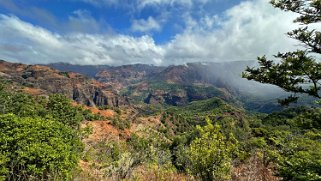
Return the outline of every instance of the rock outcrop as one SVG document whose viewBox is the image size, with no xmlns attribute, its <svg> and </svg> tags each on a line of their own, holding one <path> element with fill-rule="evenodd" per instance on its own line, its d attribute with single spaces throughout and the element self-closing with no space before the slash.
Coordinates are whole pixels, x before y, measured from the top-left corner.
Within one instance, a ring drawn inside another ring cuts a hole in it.
<svg viewBox="0 0 321 181">
<path fill-rule="evenodd" d="M 24 87 L 29 87 L 43 90 L 43 94 L 47 94 L 60 93 L 65 95 L 79 103 L 84 104 L 90 106 L 108 106 L 117 107 L 121 105 L 129 104 L 125 97 L 119 95 L 114 91 L 109 88 L 107 88 L 102 84 L 96 81 L 97 80 L 90 79 L 80 74 L 71 72 L 62 72 L 55 69 L 50 68 L 46 66 L 36 65 L 29 65 L 5 62 L 6 61 L 0 61 L 0 77 L 13 81 Z"/>
</svg>

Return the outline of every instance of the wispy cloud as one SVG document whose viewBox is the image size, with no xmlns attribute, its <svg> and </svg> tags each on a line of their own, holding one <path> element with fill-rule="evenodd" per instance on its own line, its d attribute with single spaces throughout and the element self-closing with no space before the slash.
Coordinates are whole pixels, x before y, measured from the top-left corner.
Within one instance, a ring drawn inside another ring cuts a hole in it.
<svg viewBox="0 0 321 181">
<path fill-rule="evenodd" d="M 54 27 L 58 26 L 58 22 L 55 16 L 50 13 L 49 11 L 33 6 L 31 6 L 26 2 L 15 3 L 14 1 L 10 0 L 1 0 L 0 2 L 0 6 L 10 11 L 16 15 L 26 17 L 32 19 L 36 21 L 41 22 L 48 26 Z"/>
<path fill-rule="evenodd" d="M 261 55 L 265 54 L 269 56 L 275 54 L 279 51 L 287 51 L 293 49 L 300 48 L 295 46 L 296 42 L 288 38 L 285 34 L 296 26 L 292 21 L 295 15 L 288 12 L 283 12 L 270 6 L 267 0 L 257 0 L 253 1 L 246 1 L 226 11 L 223 18 L 214 17 L 210 18 L 205 16 L 199 21 L 186 17 L 185 22 L 190 22 L 184 32 L 175 36 L 171 42 L 167 44 L 167 48 L 165 59 L 170 60 L 174 63 L 193 61 L 220 61 L 243 60 L 252 60 Z"/>
<path fill-rule="evenodd" d="M 75 33 L 67 35 L 61 35 L 53 33 L 43 28 L 22 21 L 16 17 L 1 15 L 0 18 L 0 44 L 2 51 L 0 53 L 1 58 L 13 61 L 27 63 L 41 63 L 64 62 L 79 64 L 113 64 L 117 65 L 122 64 L 127 64 L 133 62 L 148 62 L 156 64 L 161 62 L 161 58 L 163 55 L 163 51 L 161 47 L 156 46 L 152 38 L 148 36 L 144 36 L 137 38 L 124 35 L 110 35 L 106 34 L 102 35 L 94 34 Z"/>
<path fill-rule="evenodd" d="M 131 27 L 132 31 L 138 32 L 142 32 L 159 31 L 161 28 L 161 26 L 158 21 L 153 18 L 154 17 L 149 16 L 146 20 L 144 19 L 134 20 L 132 25 Z"/>
<path fill-rule="evenodd" d="M 177 34 L 168 42 L 166 42 L 161 45 L 157 45 L 151 36 L 147 35 L 136 37 L 129 35 L 113 33 L 89 33 L 85 31 L 76 32 L 71 32 L 67 34 L 55 33 L 45 28 L 33 25 L 14 16 L 0 15 L 0 58 L 15 61 L 19 61 L 25 63 L 41 63 L 64 62 L 83 64 L 108 64 L 113 65 L 137 63 L 160 64 L 174 64 L 198 61 L 213 61 L 252 60 L 261 55 L 266 54 L 270 56 L 280 51 L 285 51 L 299 48 L 296 42 L 286 37 L 285 33 L 297 26 L 291 22 L 296 15 L 287 12 L 283 12 L 275 9 L 269 5 L 267 0 L 254 0 L 252 1 L 246 1 L 226 11 L 223 16 L 218 16 L 208 13 L 204 13 L 201 17 L 197 19 L 187 13 L 181 16 L 185 24 L 185 28 L 181 33 Z M 153 30 L 158 30 L 162 27 L 151 17 L 146 19 L 134 21 L 132 29 L 136 31 L 146 32 Z M 90 13 L 82 10 L 77 10 L 70 18 L 76 22 L 82 20 L 81 24 L 86 24 L 95 27 L 95 21 L 90 17 Z M 160 4 L 160 0 L 151 1 Z M 165 1 L 170 3 L 175 1 Z M 78 18 L 77 21 L 72 18 Z"/>
<path fill-rule="evenodd" d="M 103 31 L 102 28 L 101 24 L 105 22 L 99 22 L 94 18 L 92 17 L 90 12 L 86 10 L 80 9 L 73 11 L 73 13 L 68 17 L 68 21 L 63 24 L 62 28 L 64 32 L 76 32 L 95 33 L 99 33 Z"/>
</svg>

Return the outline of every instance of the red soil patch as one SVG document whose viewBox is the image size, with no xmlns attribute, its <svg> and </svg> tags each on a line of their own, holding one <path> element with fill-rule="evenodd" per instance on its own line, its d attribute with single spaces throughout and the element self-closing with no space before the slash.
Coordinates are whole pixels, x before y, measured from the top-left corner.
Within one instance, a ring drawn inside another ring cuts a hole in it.
<svg viewBox="0 0 321 181">
<path fill-rule="evenodd" d="M 124 132 L 125 136 L 129 138 L 131 136 L 131 132 L 130 129 L 125 129 Z"/>
<path fill-rule="evenodd" d="M 35 96 L 40 95 L 42 94 L 42 90 L 40 89 L 28 87 L 25 87 L 22 91 L 28 94 L 33 95 Z"/>
<path fill-rule="evenodd" d="M 71 102 L 72 106 L 76 107 L 80 105 L 76 102 L 74 101 Z"/>
<path fill-rule="evenodd" d="M 85 109 L 89 110 L 94 114 L 98 114 L 107 118 L 109 118 L 113 117 L 115 113 L 114 111 L 109 109 L 110 110 L 99 110 L 99 109 L 95 107 L 91 107 L 77 103 L 78 102 L 73 101 L 71 104 L 76 107 L 79 106 L 83 107 Z"/>
<path fill-rule="evenodd" d="M 90 108 L 89 108 L 92 113 L 95 114 L 100 114 L 100 115 L 108 118 L 109 117 L 113 117 L 115 113 L 114 112 L 113 110 L 100 110 L 97 108 L 92 107 Z"/>
<path fill-rule="evenodd" d="M 90 126 L 93 128 L 93 132 L 87 139 L 91 141 L 95 141 L 104 140 L 108 138 L 110 138 L 110 136 L 119 136 L 119 130 L 114 127 L 109 123 L 111 122 L 105 121 L 92 121 L 90 122 L 86 122 L 87 127 L 88 126 Z"/>
</svg>

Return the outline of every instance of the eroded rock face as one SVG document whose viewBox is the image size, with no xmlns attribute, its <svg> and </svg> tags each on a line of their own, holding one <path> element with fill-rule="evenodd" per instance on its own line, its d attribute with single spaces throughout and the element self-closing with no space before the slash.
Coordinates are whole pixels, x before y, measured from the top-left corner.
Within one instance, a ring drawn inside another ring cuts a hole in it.
<svg viewBox="0 0 321 181">
<path fill-rule="evenodd" d="M 43 90 L 44 94 L 60 93 L 65 95 L 79 103 L 84 104 L 90 106 L 106 106 L 119 107 L 117 106 L 128 104 L 125 97 L 120 96 L 115 92 L 109 89 L 109 90 L 102 84 L 94 80 L 87 78 L 80 74 L 68 72 L 61 72 L 57 70 L 44 66 L 36 65 L 28 65 L 5 62 L 6 61 L 0 61 L 0 76 L 13 81 L 23 86 L 27 87 L 31 87 Z"/>
<path fill-rule="evenodd" d="M 97 73 L 94 78 L 98 81 L 103 83 L 106 85 L 108 85 L 114 89 L 120 91 L 125 88 L 131 85 L 134 85 L 138 83 L 141 83 L 147 80 L 154 75 L 159 73 L 166 67 L 160 67 L 149 65 L 137 64 L 133 64 L 135 65 L 126 65 L 115 67 L 110 67 L 105 69 L 98 72 Z"/>
</svg>

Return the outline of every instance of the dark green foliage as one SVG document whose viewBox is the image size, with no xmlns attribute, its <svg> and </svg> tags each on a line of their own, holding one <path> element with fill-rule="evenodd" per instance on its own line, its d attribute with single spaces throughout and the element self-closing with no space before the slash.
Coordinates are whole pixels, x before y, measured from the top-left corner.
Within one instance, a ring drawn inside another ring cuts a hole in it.
<svg viewBox="0 0 321 181">
<path fill-rule="evenodd" d="M 143 136 L 139 136 L 136 134 L 132 135 L 132 136 L 128 141 L 129 146 L 130 144 L 130 149 L 131 149 L 137 163 L 149 163 L 153 164 L 164 165 L 171 162 L 171 157 L 169 147 L 170 149 L 170 143 L 165 139 L 164 135 L 153 130 L 145 130 L 140 133 L 145 135 Z"/>
<path fill-rule="evenodd" d="M 67 72 L 59 72 L 59 74 L 64 76 L 68 78 L 70 78 L 69 75 L 69 73 Z"/>
<path fill-rule="evenodd" d="M 321 1 L 319 0 L 272 0 L 271 2 L 274 6 L 283 10 L 290 11 L 297 13 L 301 14 L 300 15 L 295 21 L 295 22 L 299 22 L 305 24 L 315 23 L 321 21 L 320 12 L 320 7 Z"/>
<path fill-rule="evenodd" d="M 34 117 L 40 114 L 44 114 L 44 109 L 39 105 L 36 102 L 31 96 L 21 93 L 16 92 L 12 93 L 10 93 L 4 90 L 3 90 L 1 91 L 0 92 L 0 103 L 1 101 L 0 109 L 0 113 L 2 114 L 11 113 L 15 113 L 15 114 L 23 117 L 25 116 L 29 116 Z"/>
<path fill-rule="evenodd" d="M 0 181 L 2 181 L 6 179 L 6 176 L 9 172 L 9 168 L 6 167 L 8 166 L 6 166 L 9 161 L 9 159 L 7 155 L 8 155 L 8 153 L 2 152 L 0 152 Z"/>
<path fill-rule="evenodd" d="M 198 100 L 202 100 L 214 97 L 224 97 L 222 91 L 217 88 L 213 86 L 186 85 L 175 83 L 172 84 L 160 81 L 158 82 L 152 81 L 148 83 L 148 89 L 139 91 L 136 89 L 140 90 L 136 86 L 132 86 L 127 88 L 121 92 L 121 94 L 129 97 L 135 103 L 140 103 L 144 102 L 148 104 L 150 103 L 150 99 L 153 94 L 157 95 L 161 104 L 164 105 L 173 105 L 175 106 L 180 105 L 184 105 L 189 102 Z M 162 95 L 156 94 L 160 91 L 166 92 Z M 182 93 L 187 96 L 180 97 Z"/>
<path fill-rule="evenodd" d="M 82 114 L 83 118 L 84 119 L 88 121 L 101 120 L 105 119 L 102 117 L 104 116 L 102 116 L 98 114 L 93 114 L 89 109 L 85 109 L 81 107 L 78 107 L 78 111 Z"/>
<path fill-rule="evenodd" d="M 301 107 L 297 108 L 292 108 L 281 112 L 275 113 L 268 115 L 265 119 L 264 117 L 263 122 L 265 125 L 274 126 L 280 126 L 285 125 L 291 128 L 291 129 L 295 129 L 300 131 L 304 131 L 308 129 L 321 129 L 321 109 L 319 108 L 308 108 Z"/>
<path fill-rule="evenodd" d="M 300 15 L 293 21 L 306 25 L 305 27 L 301 27 L 288 33 L 289 37 L 299 41 L 304 46 L 304 50 L 299 50 L 292 52 L 278 53 L 275 57 L 281 60 L 278 64 L 268 59 L 264 56 L 258 58 L 260 68 L 253 68 L 247 67 L 246 71 L 242 76 L 248 79 L 275 85 L 293 94 L 286 99 L 278 101 L 283 105 L 287 105 L 298 100 L 297 94 L 305 94 L 320 99 L 320 94 L 321 86 L 320 82 L 321 78 L 321 64 L 316 55 L 321 54 L 321 32 L 314 29 L 309 28 L 309 24 L 321 22 L 321 0 L 271 0 L 272 5 L 283 10 L 297 13 Z M 273 162 L 277 163 L 277 173 L 285 180 L 321 180 L 321 141 L 319 135 L 321 128 L 321 112 L 319 108 L 310 109 L 302 108 L 285 111 L 282 113 L 274 113 L 262 120 L 263 128 L 255 128 L 253 132 L 254 136 L 258 136 L 254 142 L 252 138 L 252 144 L 265 151 Z"/>
<path fill-rule="evenodd" d="M 75 106 L 74 108 L 71 104 L 71 102 L 66 96 L 58 94 L 54 94 L 50 96 L 49 99 L 47 106 L 48 109 L 50 114 L 52 115 L 54 119 L 66 125 L 68 125 L 72 127 L 77 127 L 79 124 L 83 119 L 82 115 L 79 112 Z"/>
<path fill-rule="evenodd" d="M 168 119 L 175 125 L 173 128 L 175 133 L 180 133 L 184 132 L 189 131 L 194 128 L 197 124 L 203 126 L 206 124 L 205 119 L 208 115 L 213 121 L 223 121 L 223 118 L 230 116 L 234 119 L 237 120 L 244 114 L 242 109 L 236 108 L 226 103 L 218 98 L 213 98 L 205 100 L 192 102 L 186 106 L 182 107 L 171 107 L 167 109 L 165 114 L 163 114 L 162 120 L 164 121 Z"/>
<path fill-rule="evenodd" d="M 267 57 L 262 57 L 258 58 L 260 66 L 260 68 L 247 68 L 246 70 L 247 72 L 243 74 L 244 77 L 250 80 L 258 81 L 263 83 L 267 83 L 279 86 L 286 91 L 296 93 L 303 93 L 319 98 L 321 98 L 318 93 L 320 89 L 318 82 L 321 78 L 321 64 L 317 63 L 315 59 L 308 56 L 307 52 L 298 50 L 300 51 L 286 53 L 284 54 L 279 53 L 276 57 L 282 59 L 281 63 L 273 63 L 273 61 L 265 59 Z M 278 101 L 284 105 L 287 105 L 291 102 L 296 102 L 299 97 L 292 95 L 287 98 L 288 99 Z"/>
<path fill-rule="evenodd" d="M 200 136 L 193 140 L 190 145 L 187 151 L 188 158 L 190 162 L 189 169 L 192 173 L 198 176 L 203 180 L 231 180 L 231 171 L 232 165 L 233 155 L 237 154 L 238 146 L 238 142 L 231 133 L 228 138 L 222 133 L 219 125 L 212 125 L 208 119 L 207 121 L 207 125 L 203 127 L 197 127 Z"/>
<path fill-rule="evenodd" d="M 320 139 L 318 140 L 312 140 L 308 138 L 301 138 L 299 137 L 285 143 L 285 145 L 281 153 L 282 157 L 281 158 L 278 174 L 285 180 L 321 180 L 321 153 L 320 151 L 321 147 L 321 143 Z"/>
<path fill-rule="evenodd" d="M 20 118 L 12 114 L 0 115 L 0 153 L 5 154 L 5 159 L 1 157 L 0 175 L 9 180 L 25 180 L 34 179 L 38 180 L 43 179 L 48 180 L 60 179 L 62 180 L 71 178 L 71 171 L 76 167 L 80 153 L 82 149 L 82 145 L 76 132 L 70 128 L 58 122 L 46 119 L 36 118 Z"/>
<path fill-rule="evenodd" d="M 320 108 L 297 108 L 283 111 L 283 112 L 271 114 L 262 120 L 263 125 L 259 128 L 253 129 L 252 133 L 254 137 L 251 140 L 251 145 L 257 148 L 265 150 L 265 152 L 269 160 L 277 164 L 277 173 L 285 180 L 321 180 L 320 166 L 321 156 L 320 151 L 321 141 L 320 133 L 321 129 L 320 124 L 321 113 Z"/>
<path fill-rule="evenodd" d="M 72 106 L 70 101 L 66 97 L 59 95 L 53 95 L 48 99 L 44 97 L 35 97 L 11 90 L 1 81 L 0 88 L 0 174 L 0 180 L 67 180 L 71 178 L 71 173 L 77 165 L 80 153 L 82 152 L 82 146 L 78 130 L 71 127 L 78 128 L 79 122 L 85 118 L 89 113 L 80 108 Z"/>
<path fill-rule="evenodd" d="M 130 128 L 131 122 L 129 120 L 125 119 L 121 119 L 119 115 L 117 115 L 112 118 L 112 122 L 113 126 L 114 126 L 122 130 L 127 129 L 125 128 Z"/>
<path fill-rule="evenodd" d="M 174 138 L 171 148 L 172 154 L 172 162 L 179 171 L 186 173 L 192 164 L 189 157 L 192 154 L 187 152 L 192 142 L 201 136 L 193 125 L 204 125 L 206 116 L 211 117 L 211 122 L 220 125 L 220 131 L 227 139 L 232 132 L 234 136 L 238 141 L 238 146 L 239 154 L 233 158 L 233 163 L 241 163 L 250 158 L 257 153 L 261 154 L 262 162 L 266 168 L 270 167 L 275 168 L 275 173 L 285 180 L 318 180 L 319 174 L 320 157 L 317 149 L 312 149 L 315 144 L 317 148 L 321 141 L 320 129 L 321 112 L 319 108 L 309 108 L 301 107 L 288 109 L 280 112 L 267 115 L 259 115 L 260 119 L 246 115 L 240 110 L 224 103 L 223 101 L 213 99 L 194 102 L 187 106 L 181 108 L 175 107 L 169 109 L 163 115 L 161 122 L 165 125 L 167 129 L 177 129 L 175 134 L 180 134 Z M 180 129 L 182 124 L 186 125 L 189 129 Z M 174 126 L 166 126 L 169 120 Z M 197 168 L 195 165 L 191 168 Z M 214 174 L 218 174 L 217 170 Z M 179 130 L 186 130 L 181 132 Z"/>
<path fill-rule="evenodd" d="M 296 29 L 288 33 L 288 36 L 298 41 L 303 44 L 305 49 L 292 52 L 278 53 L 275 57 L 282 61 L 279 63 L 275 63 L 271 60 L 267 60 L 265 56 L 257 58 L 261 68 L 252 68 L 248 67 L 243 75 L 245 78 L 263 83 L 273 84 L 280 87 L 286 91 L 295 93 L 286 99 L 278 101 L 283 105 L 287 105 L 292 102 L 296 102 L 299 98 L 294 94 L 301 93 L 306 94 L 317 98 L 321 98 L 319 91 L 321 90 L 319 82 L 321 79 L 321 63 L 317 61 L 313 53 L 320 54 L 321 52 L 321 32 L 316 30 L 309 30 L 308 25 L 312 23 L 317 23 L 321 21 L 320 10 L 321 12 L 320 0 L 272 0 L 271 3 L 276 7 L 286 11 L 291 11 L 299 14 L 298 18 L 296 18 L 294 22 L 298 22 L 306 25 L 306 27 Z"/>
<path fill-rule="evenodd" d="M 251 133 L 250 125 L 256 123 L 256 120 L 251 117 L 245 115 L 245 113 L 240 109 L 234 107 L 217 98 L 214 98 L 202 101 L 195 101 L 184 107 L 179 108 L 177 107 L 168 109 L 166 114 L 163 114 L 162 123 L 166 125 L 166 121 L 170 121 L 175 126 L 168 126 L 167 129 L 174 129 L 176 134 L 179 134 L 174 139 L 171 149 L 173 154 L 172 161 L 176 168 L 181 171 L 186 172 L 193 166 L 189 158 L 190 153 L 187 152 L 192 142 L 201 136 L 199 130 L 194 128 L 197 126 L 207 126 L 206 118 L 209 117 L 210 124 L 214 124 L 219 125 L 221 134 L 226 138 L 229 138 L 232 134 L 234 139 L 239 141 L 238 147 L 240 150 L 240 155 L 236 160 L 233 156 L 234 161 L 240 160 L 244 160 L 247 155 L 242 153 L 245 152 L 246 142 L 251 137 Z M 228 168 L 224 171 L 220 170 L 220 173 L 204 173 L 203 178 L 222 173 L 228 173 Z M 213 165 L 213 168 L 219 165 Z M 229 176 L 228 174 L 223 177 Z"/>
</svg>

